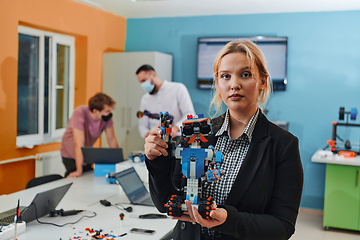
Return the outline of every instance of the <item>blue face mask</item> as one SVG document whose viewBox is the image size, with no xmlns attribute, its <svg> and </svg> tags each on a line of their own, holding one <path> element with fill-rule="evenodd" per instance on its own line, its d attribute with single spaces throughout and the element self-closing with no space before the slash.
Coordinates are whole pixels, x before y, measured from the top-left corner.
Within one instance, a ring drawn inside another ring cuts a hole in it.
<svg viewBox="0 0 360 240">
<path fill-rule="evenodd" d="M 153 84 L 148 80 L 146 81 L 142 83 L 141 82 L 141 87 L 147 92 L 151 94 L 155 88 L 155 85 Z"/>
</svg>

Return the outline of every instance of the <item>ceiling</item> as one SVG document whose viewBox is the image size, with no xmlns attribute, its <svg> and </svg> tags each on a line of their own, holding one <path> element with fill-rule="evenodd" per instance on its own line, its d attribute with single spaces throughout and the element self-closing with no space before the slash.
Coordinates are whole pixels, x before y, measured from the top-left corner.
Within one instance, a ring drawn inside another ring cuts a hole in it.
<svg viewBox="0 0 360 240">
<path fill-rule="evenodd" d="M 257 14 L 272 13 L 316 12 L 333 11 L 360 10 L 360 0 L 74 0 L 126 18 L 143 18 L 166 17 L 200 16 L 219 15 Z"/>
</svg>

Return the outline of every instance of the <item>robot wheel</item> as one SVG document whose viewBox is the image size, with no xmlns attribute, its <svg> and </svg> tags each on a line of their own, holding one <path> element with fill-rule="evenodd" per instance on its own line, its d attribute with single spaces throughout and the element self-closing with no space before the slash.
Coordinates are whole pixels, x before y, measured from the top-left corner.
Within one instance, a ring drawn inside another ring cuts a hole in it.
<svg viewBox="0 0 360 240">
<path fill-rule="evenodd" d="M 184 203 L 185 199 L 183 196 L 172 195 L 169 200 L 167 204 L 165 204 L 166 210 L 168 215 L 171 216 L 178 217 L 182 216 L 183 212 L 181 208 Z"/>
<path fill-rule="evenodd" d="M 205 219 L 213 219 L 210 216 L 210 212 L 212 211 L 213 201 L 214 201 L 212 197 L 208 197 L 207 199 L 202 199 L 199 201 L 198 210 L 199 214 Z"/>
</svg>

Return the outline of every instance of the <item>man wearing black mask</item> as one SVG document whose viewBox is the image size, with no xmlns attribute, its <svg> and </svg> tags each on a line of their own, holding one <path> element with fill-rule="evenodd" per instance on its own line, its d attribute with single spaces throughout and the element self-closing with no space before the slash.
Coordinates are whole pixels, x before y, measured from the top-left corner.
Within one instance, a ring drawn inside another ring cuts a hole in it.
<svg viewBox="0 0 360 240">
<path fill-rule="evenodd" d="M 138 81 L 146 94 L 142 97 L 139 110 L 142 112 L 146 111 L 153 115 L 168 111 L 173 118 L 171 137 L 175 138 L 176 136 L 180 137 L 180 128 L 184 119 L 185 121 L 188 115 L 195 115 L 193 104 L 189 93 L 186 87 L 183 83 L 177 82 L 162 81 L 157 75 L 153 67 L 146 64 L 138 68 L 136 75 Z M 141 137 L 145 139 L 150 133 L 151 128 L 158 126 L 160 120 L 150 117 L 146 114 L 143 118 L 139 119 L 138 127 Z"/>
<path fill-rule="evenodd" d="M 84 105 L 77 108 L 74 111 L 68 122 L 65 132 L 62 138 L 61 151 L 63 162 L 66 168 L 65 176 L 70 177 L 77 177 L 81 176 L 83 172 L 91 170 L 91 166 L 84 163 L 81 147 L 88 146 L 92 146 L 101 135 L 103 131 L 105 131 L 108 144 L 110 148 L 119 148 L 115 135 L 112 117 L 112 112 L 116 102 L 110 97 L 102 93 L 98 93 L 89 100 L 88 106 Z"/>
</svg>

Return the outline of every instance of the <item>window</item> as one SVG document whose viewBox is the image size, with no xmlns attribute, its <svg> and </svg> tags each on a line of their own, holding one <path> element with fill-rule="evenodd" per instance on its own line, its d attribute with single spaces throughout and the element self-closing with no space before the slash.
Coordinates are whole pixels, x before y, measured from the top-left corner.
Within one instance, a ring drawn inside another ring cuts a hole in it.
<svg viewBox="0 0 360 240">
<path fill-rule="evenodd" d="M 18 27 L 19 40 L 18 65 L 18 83 L 17 106 L 17 138 L 16 143 L 18 147 L 30 147 L 41 144 L 50 142 L 59 141 L 65 130 L 69 117 L 73 111 L 74 92 L 75 41 L 74 37 L 39 30 L 20 26 Z"/>
</svg>

